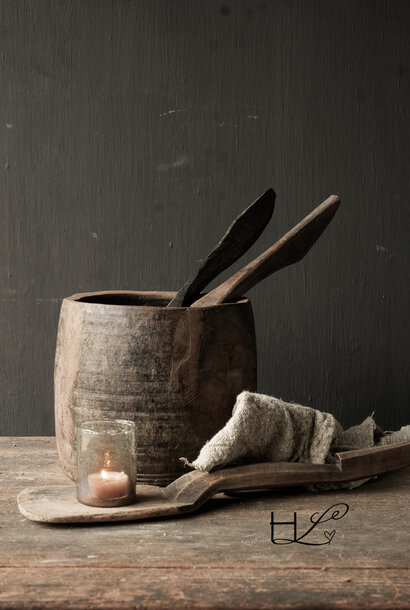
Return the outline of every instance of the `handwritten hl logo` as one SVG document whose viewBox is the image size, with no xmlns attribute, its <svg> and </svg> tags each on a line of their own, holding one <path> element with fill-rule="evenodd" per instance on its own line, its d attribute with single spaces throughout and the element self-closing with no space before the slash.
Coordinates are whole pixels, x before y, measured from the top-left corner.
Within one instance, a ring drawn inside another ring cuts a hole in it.
<svg viewBox="0 0 410 610">
<path fill-rule="evenodd" d="M 297 519 L 297 513 L 294 512 L 293 520 L 289 521 L 279 521 L 275 520 L 275 513 L 271 511 L 271 542 L 278 545 L 295 543 L 312 546 L 321 546 L 331 543 L 336 533 L 336 529 L 330 530 L 325 530 L 323 533 L 326 541 L 318 542 L 311 542 L 306 539 L 319 524 L 334 520 L 338 520 L 344 517 L 349 510 L 349 506 L 345 503 L 338 503 L 328 508 L 321 514 L 318 512 L 313 513 L 310 517 L 311 526 L 302 534 L 298 536 Z M 292 526 L 293 534 L 292 538 L 276 537 L 277 526 Z"/>
</svg>

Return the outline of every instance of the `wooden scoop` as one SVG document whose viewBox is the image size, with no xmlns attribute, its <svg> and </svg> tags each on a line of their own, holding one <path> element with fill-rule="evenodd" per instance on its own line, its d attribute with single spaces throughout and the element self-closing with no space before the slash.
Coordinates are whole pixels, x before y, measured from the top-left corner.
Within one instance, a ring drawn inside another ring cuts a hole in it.
<svg viewBox="0 0 410 610">
<path fill-rule="evenodd" d="M 322 203 L 271 247 L 216 288 L 193 303 L 191 307 L 208 307 L 241 297 L 250 289 L 262 280 L 276 271 L 299 261 L 304 257 L 326 228 L 335 214 L 340 204 L 340 198 L 336 195 L 332 195 Z"/>
<path fill-rule="evenodd" d="M 70 523 L 151 519 L 188 513 L 196 510 L 215 494 L 222 491 L 241 491 L 294 486 L 301 486 L 322 483 L 338 483 L 361 479 L 399 469 L 410 465 L 410 441 L 379 447 L 338 453 L 339 462 L 335 464 L 313 464 L 278 462 L 258 463 L 221 469 L 210 473 L 193 471 L 183 475 L 165 488 L 146 485 L 136 485 L 137 502 L 133 505 L 114 508 L 95 508 L 81 504 L 76 499 L 74 486 L 54 486 L 26 489 L 18 495 L 18 506 L 21 513 L 30 520 L 52 523 Z"/>
<path fill-rule="evenodd" d="M 276 195 L 271 187 L 257 199 L 234 220 L 221 240 L 200 265 L 196 275 L 185 283 L 169 303 L 167 307 L 189 306 L 199 296 L 201 292 L 209 283 L 238 259 L 251 247 L 262 233 L 272 216 L 274 208 Z"/>
</svg>

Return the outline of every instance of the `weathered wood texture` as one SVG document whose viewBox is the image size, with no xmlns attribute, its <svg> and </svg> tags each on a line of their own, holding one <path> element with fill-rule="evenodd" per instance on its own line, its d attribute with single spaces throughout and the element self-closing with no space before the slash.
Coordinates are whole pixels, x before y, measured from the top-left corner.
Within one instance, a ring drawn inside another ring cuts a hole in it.
<svg viewBox="0 0 410 610">
<path fill-rule="evenodd" d="M 335 483 L 363 479 L 410 466 L 410 441 L 394 445 L 339 453 L 339 462 L 335 464 L 313 464 L 278 462 L 271 462 L 250 464 L 221 469 L 211 473 L 196 471 L 185 474 L 166 487 L 159 487 L 152 485 L 136 485 L 136 499 L 134 504 L 107 509 L 96 506 L 85 506 L 77 500 L 75 486 L 28 487 L 19 494 L 17 499 L 20 512 L 32 521 L 52 523 L 87 523 L 105 521 L 128 521 L 159 518 L 172 515 L 183 515 L 196 511 L 219 492 L 237 492 L 261 490 L 272 488 L 303 486 L 321 483 Z"/>
<path fill-rule="evenodd" d="M 318 206 L 274 244 L 259 256 L 235 273 L 224 282 L 193 303 L 193 307 L 204 307 L 224 303 L 247 294 L 249 290 L 268 276 L 285 267 L 301 261 L 324 231 L 333 218 L 340 204 L 339 196 L 332 195 Z"/>
<path fill-rule="evenodd" d="M 298 489 L 287 489 L 232 498 L 221 496 L 212 500 L 212 510 L 203 509 L 191 516 L 148 522 L 85 526 L 62 526 L 37 524 L 23 518 L 17 509 L 16 494 L 29 485 L 70 484 L 58 466 L 54 439 L 2 438 L 0 442 L 0 494 L 1 518 L 0 541 L 0 608 L 78 608 L 193 608 L 306 608 L 335 609 L 368 608 L 373 610 L 410 608 L 410 520 L 408 508 L 410 500 L 410 468 L 389 474 L 356 490 L 314 494 Z M 336 533 L 331 544 L 324 547 L 304 547 L 300 545 L 276 546 L 270 542 L 270 513 L 274 509 L 277 519 L 288 520 L 296 510 L 301 529 L 308 525 L 311 514 L 338 502 L 347 502 L 350 507 L 349 513 L 335 525 Z"/>
<path fill-rule="evenodd" d="M 0 213 L 2 232 L 0 243 L 0 434 L 53 434 L 53 359 L 61 298 L 79 292 L 110 289 L 177 290 L 197 269 L 197 260 L 206 257 L 236 214 L 271 184 L 277 192 L 276 209 L 270 225 L 249 253 L 236 264 L 238 269 L 268 247 L 329 193 L 339 193 L 343 202 L 334 223 L 303 262 L 272 277 L 251 292 L 258 342 L 260 391 L 332 412 L 347 427 L 375 410 L 377 419 L 388 430 L 407 423 L 410 361 L 409 297 L 410 257 L 409 173 L 410 7 L 408 0 L 177 0 L 65 0 L 0 0 Z"/>
<path fill-rule="evenodd" d="M 228 268 L 246 252 L 255 242 L 269 223 L 273 213 L 276 195 L 271 187 L 258 198 L 233 221 L 226 232 L 218 243 L 200 264 L 196 275 L 182 286 L 167 306 L 188 306 L 199 297 L 203 289 L 224 270 Z"/>
<path fill-rule="evenodd" d="M 256 351 L 254 323 L 251 304 L 248 300 L 202 309 L 165 307 L 174 293 L 107 292 L 74 295 L 63 300 L 58 332 L 55 371 L 55 416 L 57 445 L 61 463 L 68 476 L 74 477 L 76 464 L 75 443 L 75 424 L 91 419 L 124 419 L 134 421 L 137 429 L 137 482 L 165 485 L 187 471 L 179 457 L 194 460 L 202 447 L 229 419 L 237 395 L 243 390 L 256 390 Z"/>
<path fill-rule="evenodd" d="M 87 610 L 103 608 L 113 610 L 134 610 L 138 608 L 157 608 L 161 610 L 188 608 L 238 610 L 242 608 L 250 609 L 283 610 L 351 610 L 380 609 L 403 610 L 408 608 L 409 586 L 408 574 L 400 570 L 389 569 L 387 573 L 369 569 L 357 570 L 351 569 L 329 570 L 320 568 L 312 569 L 297 569 L 277 567 L 272 569 L 238 567 L 234 564 L 227 569 L 198 569 L 194 566 L 174 569 L 123 568 L 111 571 L 106 568 L 80 568 L 65 567 L 27 568 L 23 570 L 0 569 L 0 607 L 5 609 L 58 610 L 66 609 Z"/>
</svg>

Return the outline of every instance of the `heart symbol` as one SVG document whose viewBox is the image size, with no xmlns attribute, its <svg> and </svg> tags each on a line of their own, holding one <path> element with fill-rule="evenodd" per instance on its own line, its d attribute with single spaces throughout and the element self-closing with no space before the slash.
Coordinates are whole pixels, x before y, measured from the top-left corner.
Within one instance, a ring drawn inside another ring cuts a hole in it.
<svg viewBox="0 0 410 610">
<path fill-rule="evenodd" d="M 336 530 L 332 530 L 331 532 L 327 531 L 324 531 L 324 534 L 328 541 L 331 542 L 336 532 Z"/>
</svg>

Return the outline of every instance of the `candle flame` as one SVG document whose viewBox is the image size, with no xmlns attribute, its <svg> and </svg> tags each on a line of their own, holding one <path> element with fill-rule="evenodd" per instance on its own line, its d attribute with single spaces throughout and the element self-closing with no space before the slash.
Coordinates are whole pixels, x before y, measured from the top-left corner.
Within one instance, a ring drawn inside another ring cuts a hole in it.
<svg viewBox="0 0 410 610">
<path fill-rule="evenodd" d="M 101 470 L 101 475 L 103 479 L 108 479 L 109 477 L 108 473 L 104 470 Z"/>
<path fill-rule="evenodd" d="M 106 451 L 104 455 L 104 468 L 106 468 L 110 469 L 112 465 L 112 461 L 110 452 L 108 451 Z"/>
</svg>

